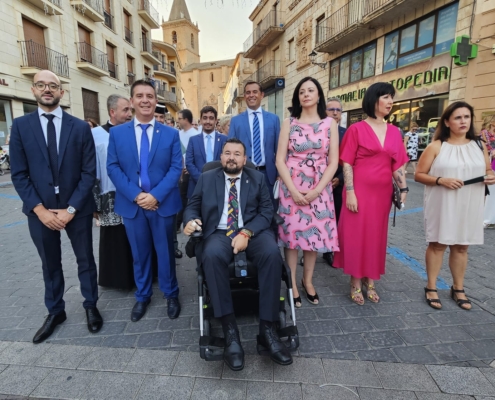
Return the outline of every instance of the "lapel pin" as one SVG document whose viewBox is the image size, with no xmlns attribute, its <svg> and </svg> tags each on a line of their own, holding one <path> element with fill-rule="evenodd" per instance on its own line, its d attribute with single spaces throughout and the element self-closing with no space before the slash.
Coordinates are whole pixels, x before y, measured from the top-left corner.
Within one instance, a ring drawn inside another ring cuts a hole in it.
<svg viewBox="0 0 495 400">
<path fill-rule="evenodd" d="M 246 179 L 246 183 L 249 183 L 249 181 L 250 180 Z"/>
<path fill-rule="evenodd" d="M 159 130 L 157 128 L 156 133 L 159 133 Z"/>
</svg>

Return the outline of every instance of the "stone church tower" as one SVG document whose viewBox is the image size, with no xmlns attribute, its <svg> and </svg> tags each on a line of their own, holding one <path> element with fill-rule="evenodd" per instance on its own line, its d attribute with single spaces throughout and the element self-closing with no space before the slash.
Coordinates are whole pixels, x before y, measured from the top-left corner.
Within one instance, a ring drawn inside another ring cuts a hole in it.
<svg viewBox="0 0 495 400">
<path fill-rule="evenodd" d="M 193 24 L 190 17 L 188 9 L 186 4 L 186 0 L 173 0 L 173 3 L 168 21 L 162 23 L 163 41 L 167 43 L 172 43 L 176 48 L 183 67 L 191 64 L 200 62 L 199 47 L 199 43 L 198 36 L 200 31 L 197 25 Z"/>
</svg>

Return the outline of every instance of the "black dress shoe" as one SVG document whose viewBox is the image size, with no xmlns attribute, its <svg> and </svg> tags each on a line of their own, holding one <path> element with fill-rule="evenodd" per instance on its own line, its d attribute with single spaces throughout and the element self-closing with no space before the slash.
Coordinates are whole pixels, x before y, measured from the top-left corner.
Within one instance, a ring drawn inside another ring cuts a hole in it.
<svg viewBox="0 0 495 400">
<path fill-rule="evenodd" d="M 258 341 L 258 345 L 260 345 L 269 351 L 271 360 L 278 364 L 283 365 L 289 365 L 293 363 L 292 357 L 289 350 L 285 345 L 280 339 L 273 324 L 271 327 L 267 326 L 263 329 L 263 334 L 257 337 Z"/>
<path fill-rule="evenodd" d="M 45 320 L 41 328 L 38 330 L 33 338 L 33 343 L 36 344 L 40 343 L 47 339 L 53 332 L 56 326 L 62 323 L 66 320 L 66 315 L 65 311 L 63 311 L 55 315 L 48 315 Z"/>
<path fill-rule="evenodd" d="M 324 253 L 322 257 L 326 261 L 328 265 L 334 268 L 336 268 L 333 265 L 334 253 L 332 252 L 326 252 L 328 253 Z"/>
<path fill-rule="evenodd" d="M 100 314 L 98 309 L 96 307 L 92 307 L 87 309 L 86 310 L 87 323 L 88 329 L 90 333 L 95 333 L 99 332 L 103 324 L 103 320 Z"/>
<path fill-rule="evenodd" d="M 175 258 L 181 259 L 180 258 L 184 257 L 183 256 L 183 254 L 181 250 L 177 249 L 176 248 L 174 252 Z"/>
<path fill-rule="evenodd" d="M 239 334 L 237 330 L 231 325 L 229 325 L 229 329 L 225 333 L 225 346 L 224 351 L 223 358 L 225 362 L 231 370 L 236 371 L 241 371 L 244 367 L 244 352 L 240 342 Z"/>
<path fill-rule="evenodd" d="M 167 312 L 168 316 L 170 319 L 174 319 L 178 318 L 179 314 L 180 314 L 181 308 L 179 300 L 176 298 L 169 298 L 171 299 L 167 299 Z"/>
<path fill-rule="evenodd" d="M 149 298 L 148 300 L 141 302 L 137 301 L 134 306 L 131 313 L 131 321 L 136 322 L 140 320 L 144 315 L 146 311 L 148 305 L 149 305 L 151 301 Z"/>
</svg>

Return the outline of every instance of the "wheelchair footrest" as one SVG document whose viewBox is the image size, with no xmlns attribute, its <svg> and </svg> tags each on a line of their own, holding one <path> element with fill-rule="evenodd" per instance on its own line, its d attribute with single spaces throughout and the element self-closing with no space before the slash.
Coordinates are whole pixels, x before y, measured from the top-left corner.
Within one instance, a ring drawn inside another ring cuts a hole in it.
<svg viewBox="0 0 495 400">
<path fill-rule="evenodd" d="M 200 357 L 207 361 L 219 361 L 223 360 L 223 355 L 225 344 L 224 338 L 209 336 L 201 336 L 199 341 L 200 349 Z"/>
<path fill-rule="evenodd" d="M 278 334 L 280 338 L 284 338 L 292 336 L 298 336 L 298 331 L 297 326 L 287 326 L 284 328 L 282 328 L 277 331 Z"/>
</svg>

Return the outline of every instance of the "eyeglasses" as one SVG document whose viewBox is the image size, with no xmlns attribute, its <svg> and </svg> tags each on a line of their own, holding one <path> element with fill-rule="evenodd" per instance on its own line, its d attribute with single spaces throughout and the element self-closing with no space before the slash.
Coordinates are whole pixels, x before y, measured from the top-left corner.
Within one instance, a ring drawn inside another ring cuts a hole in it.
<svg viewBox="0 0 495 400">
<path fill-rule="evenodd" d="M 54 92 L 58 90 L 60 87 L 61 86 L 54 83 L 52 83 L 46 84 L 41 82 L 37 82 L 32 85 L 41 91 L 45 90 L 46 87 L 48 87 L 50 91 Z"/>
<path fill-rule="evenodd" d="M 332 112 L 342 112 L 342 109 L 340 108 L 328 108 L 325 110 Z"/>
</svg>

